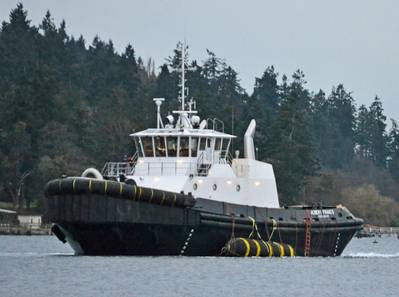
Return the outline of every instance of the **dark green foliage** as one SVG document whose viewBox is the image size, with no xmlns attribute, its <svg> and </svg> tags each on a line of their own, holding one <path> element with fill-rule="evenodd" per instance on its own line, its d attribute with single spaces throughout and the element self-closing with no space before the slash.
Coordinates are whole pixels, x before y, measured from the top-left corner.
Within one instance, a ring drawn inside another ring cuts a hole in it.
<svg viewBox="0 0 399 297">
<path fill-rule="evenodd" d="M 346 92 L 345 87 L 341 84 L 334 88 L 327 100 L 328 118 L 330 125 L 328 132 L 328 137 L 330 137 L 332 141 L 331 145 L 326 148 L 328 156 L 325 163 L 326 167 L 337 168 L 342 168 L 351 162 L 354 155 L 355 112 L 356 110 L 354 105 L 354 101 L 350 93 Z"/>
<path fill-rule="evenodd" d="M 281 106 L 276 120 L 271 128 L 272 132 L 270 143 L 270 156 L 276 169 L 278 189 L 282 196 L 284 202 L 289 204 L 299 202 L 302 198 L 302 192 L 309 179 L 315 172 L 318 166 L 318 161 L 315 154 L 310 127 L 310 118 L 311 114 L 309 93 L 304 86 L 305 82 L 303 73 L 298 70 L 292 75 L 293 81 L 281 92 Z"/>
<path fill-rule="evenodd" d="M 110 160 L 117 161 L 132 153 L 132 145 L 128 133 L 155 126 L 155 107 L 153 97 L 164 97 L 163 113 L 179 108 L 180 43 L 156 74 L 153 60 L 144 63 L 129 44 L 121 54 L 115 51 L 112 41 L 104 42 L 97 35 L 89 46 L 81 35 L 78 39 L 67 34 L 65 21 L 57 27 L 48 11 L 38 27 L 32 26 L 21 3 L 11 11 L 9 20 L 2 23 L 0 33 L 0 199 L 20 204 L 17 193 L 24 174 L 30 173 L 25 180 L 25 199 L 35 202 L 42 198 L 42 189 L 45 182 L 62 174 L 80 174 L 87 166 L 94 166 L 101 169 L 104 162 Z M 256 119 L 257 127 L 255 138 L 258 159 L 273 163 L 275 170 L 282 204 L 318 201 L 333 203 L 340 201 L 338 187 L 347 188 L 360 187 L 364 184 L 374 184 L 381 194 L 399 200 L 399 129 L 394 120 L 390 132 L 386 134 L 386 121 L 381 102 L 377 96 L 370 107 L 361 106 L 357 112 L 351 93 L 346 91 L 343 85 L 337 85 L 328 96 L 321 90 L 315 94 L 306 89 L 303 73 L 299 70 L 293 74 L 291 82 L 284 74 L 280 79 L 273 66 L 267 67 L 261 77 L 256 78 L 253 93 L 248 96 L 240 85 L 237 72 L 213 52 L 207 50 L 208 56 L 204 62 L 186 61 L 188 70 L 186 74 L 189 96 L 196 99 L 200 117 L 217 118 L 224 122 L 224 131 L 238 136 L 231 148 L 231 154 L 237 149 L 242 151 L 242 137 L 251 119 Z"/>
<path fill-rule="evenodd" d="M 371 105 L 369 110 L 371 122 L 369 128 L 371 132 L 371 147 L 372 159 L 377 166 L 385 167 L 387 159 L 388 153 L 387 146 L 386 123 L 386 117 L 383 113 L 382 103 L 377 96 L 374 101 Z"/>
<path fill-rule="evenodd" d="M 17 191 L 23 175 L 27 171 L 31 172 L 25 183 L 26 197 L 36 200 L 41 198 L 43 185 L 49 178 L 58 176 L 63 173 L 72 174 L 80 174 L 82 168 L 92 165 L 100 167 L 104 159 L 119 156 L 129 149 L 128 136 L 137 120 L 132 117 L 141 98 L 137 97 L 139 85 L 145 85 L 148 78 L 144 70 L 139 69 L 132 46 L 128 46 L 123 54 L 116 54 L 111 41 L 106 43 L 96 37 L 88 50 L 82 37 L 77 40 L 67 35 L 65 21 L 59 27 L 55 26 L 49 11 L 38 28 L 31 25 L 23 6 L 19 4 L 10 14 L 10 22 L 3 22 L 0 33 L 0 178 L 1 182 L 0 189 L 6 189 L 7 194 L 1 190 L 1 196 Z M 121 133 L 125 134 L 122 141 Z"/>
<path fill-rule="evenodd" d="M 378 166 L 383 167 L 387 167 L 387 159 L 389 154 L 388 141 L 388 136 L 386 133 L 386 118 L 383 112 L 382 104 L 379 98 L 375 96 L 375 99 L 368 110 L 363 104 L 359 109 L 357 118 L 356 141 L 358 145 L 357 150 L 360 155 L 371 160 Z"/>
<path fill-rule="evenodd" d="M 255 139 L 256 146 L 258 147 L 258 158 L 265 160 L 269 158 L 269 154 L 272 150 L 272 128 L 276 120 L 280 106 L 280 98 L 278 82 L 277 81 L 278 75 L 275 71 L 273 66 L 271 66 L 266 69 L 261 78 L 255 78 L 255 85 L 253 94 L 248 98 L 248 108 L 249 110 L 246 122 L 249 122 L 253 117 L 256 121 L 259 128 L 256 134 Z"/>
<path fill-rule="evenodd" d="M 394 120 L 392 120 L 392 127 L 389 133 L 389 141 L 388 146 L 390 154 L 389 162 L 389 166 L 388 167 L 391 173 L 395 179 L 399 180 L 399 130 L 397 122 Z"/>
<path fill-rule="evenodd" d="M 371 136 L 370 123 L 371 121 L 369 112 L 365 105 L 361 105 L 358 110 L 357 123 L 356 133 L 355 138 L 358 145 L 357 150 L 358 154 L 366 158 L 371 158 Z"/>
</svg>

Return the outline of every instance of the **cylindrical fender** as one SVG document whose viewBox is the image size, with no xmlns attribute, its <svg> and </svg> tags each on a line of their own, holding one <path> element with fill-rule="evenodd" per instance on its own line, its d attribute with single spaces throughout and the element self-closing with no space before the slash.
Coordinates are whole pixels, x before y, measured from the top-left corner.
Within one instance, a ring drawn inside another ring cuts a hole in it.
<svg viewBox="0 0 399 297">
<path fill-rule="evenodd" d="M 281 243 L 273 242 L 266 242 L 262 240 L 246 238 L 238 237 L 240 238 L 233 238 L 229 240 L 223 249 L 224 255 L 229 256 L 254 257 L 254 256 L 261 257 L 293 257 L 295 254 L 294 249 L 290 245 Z"/>
</svg>

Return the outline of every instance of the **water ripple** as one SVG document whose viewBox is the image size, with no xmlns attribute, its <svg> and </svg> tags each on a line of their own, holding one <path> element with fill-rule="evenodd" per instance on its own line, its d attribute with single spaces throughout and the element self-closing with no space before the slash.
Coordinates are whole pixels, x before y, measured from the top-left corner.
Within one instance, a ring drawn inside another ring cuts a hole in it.
<svg viewBox="0 0 399 297">
<path fill-rule="evenodd" d="M 397 258 L 399 257 L 399 253 L 390 254 L 386 254 L 370 252 L 367 253 L 363 252 L 360 252 L 356 253 L 350 253 L 342 257 L 347 258 Z"/>
</svg>

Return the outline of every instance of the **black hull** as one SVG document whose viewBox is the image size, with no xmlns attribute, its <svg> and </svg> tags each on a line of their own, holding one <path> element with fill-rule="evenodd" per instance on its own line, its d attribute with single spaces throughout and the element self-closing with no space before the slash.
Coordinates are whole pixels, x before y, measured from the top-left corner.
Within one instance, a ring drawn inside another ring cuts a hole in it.
<svg viewBox="0 0 399 297">
<path fill-rule="evenodd" d="M 54 232 L 59 239 L 67 241 L 77 254 L 94 255 L 140 255 L 147 256 L 170 255 L 203 256 L 220 256 L 223 247 L 233 236 L 247 238 L 254 228 L 251 218 L 254 218 L 259 233 L 264 240 L 270 240 L 291 245 L 294 249 L 296 256 L 305 256 L 306 230 L 310 235 L 307 256 L 339 256 L 357 231 L 362 228 L 362 220 L 356 218 L 345 208 L 333 208 L 335 217 L 310 215 L 310 208 L 289 208 L 273 209 L 243 206 L 197 198 L 194 206 L 170 206 L 119 198 L 104 194 L 80 193 L 59 193 L 55 195 L 48 195 L 48 208 L 47 219 L 55 224 Z M 310 223 L 304 223 L 308 218 Z"/>
<path fill-rule="evenodd" d="M 118 223 L 97 223 L 93 224 L 83 223 L 65 223 L 57 223 L 65 234 L 67 242 L 71 245 L 76 254 L 95 255 L 129 255 L 152 256 L 172 255 L 199 256 L 217 256 L 221 255 L 222 248 L 231 237 L 231 230 L 201 226 L 180 226 L 141 224 Z M 313 238 L 309 256 L 339 256 L 354 234 L 353 230 L 337 230 L 325 230 L 321 232 L 313 232 Z M 297 233 L 280 231 L 281 239 L 277 236 L 273 236 L 273 241 L 290 244 L 294 249 L 296 256 L 304 256 L 305 233 L 299 229 Z M 248 237 L 249 232 L 235 232 L 235 237 Z M 186 246 L 185 243 L 190 235 L 190 240 Z"/>
</svg>

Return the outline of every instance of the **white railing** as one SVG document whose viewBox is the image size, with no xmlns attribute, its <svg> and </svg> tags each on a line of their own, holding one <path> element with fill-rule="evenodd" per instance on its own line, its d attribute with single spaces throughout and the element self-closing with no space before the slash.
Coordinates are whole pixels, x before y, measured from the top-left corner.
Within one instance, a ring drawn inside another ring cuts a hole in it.
<svg viewBox="0 0 399 297">
<path fill-rule="evenodd" d="M 134 174 L 135 164 L 128 162 L 107 162 L 104 166 L 102 171 L 102 175 L 104 176 L 111 177 L 118 177 L 121 175 L 130 175 Z"/>
<path fill-rule="evenodd" d="M 178 161 L 172 162 L 147 162 L 140 164 L 139 162 L 136 166 L 134 173 L 136 175 L 142 176 L 149 175 L 157 175 L 161 176 L 166 175 L 191 175 L 189 174 L 197 175 L 197 162 L 180 162 Z"/>
<path fill-rule="evenodd" d="M 130 159 L 128 162 L 107 162 L 104 166 L 102 170 L 102 174 L 103 176 L 112 177 L 118 177 L 121 175 L 133 175 L 136 164 L 137 164 L 138 156 L 137 151 Z"/>
<path fill-rule="evenodd" d="M 203 153 L 199 155 L 196 161 L 192 162 L 185 162 L 181 160 L 171 161 L 145 161 L 141 160 L 138 163 L 136 154 L 130 162 L 107 162 L 103 168 L 102 173 L 104 176 L 117 178 L 122 175 L 126 176 L 131 175 L 145 176 L 148 175 L 157 175 L 161 176 L 166 175 L 180 175 L 207 176 L 212 164 L 227 164 L 231 165 L 231 156 L 228 152 L 224 152 L 220 158 L 209 163 L 204 161 L 204 157 Z"/>
</svg>

